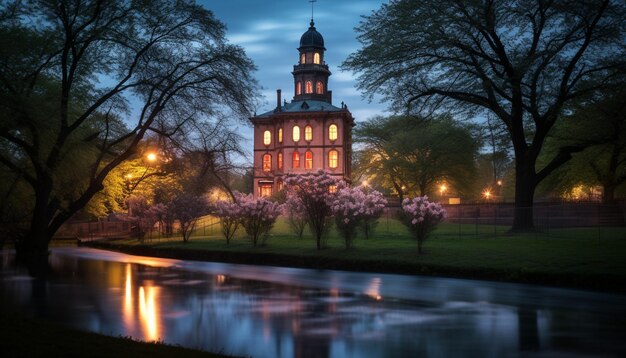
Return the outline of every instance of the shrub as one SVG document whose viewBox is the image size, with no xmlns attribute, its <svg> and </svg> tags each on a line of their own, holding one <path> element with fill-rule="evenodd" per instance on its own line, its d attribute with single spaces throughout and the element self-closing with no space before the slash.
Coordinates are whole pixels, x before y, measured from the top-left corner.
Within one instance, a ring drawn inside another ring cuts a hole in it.
<svg viewBox="0 0 626 358">
<path fill-rule="evenodd" d="M 240 207 L 241 223 L 255 247 L 260 239 L 263 245 L 267 237 L 282 209 L 280 204 L 262 197 L 254 198 L 252 194 L 246 195 L 238 194 L 236 204 Z"/>
<path fill-rule="evenodd" d="M 369 225 L 379 217 L 385 207 L 386 201 L 379 192 L 375 191 L 369 192 L 365 189 L 360 187 L 349 188 L 343 183 L 337 192 L 334 200 L 331 206 L 335 219 L 336 228 L 345 241 L 346 249 L 352 248 L 352 243 L 357 233 L 357 228 L 364 225 L 369 220 Z"/>
<path fill-rule="evenodd" d="M 405 226 L 409 229 L 413 236 L 417 240 L 418 248 L 418 254 L 422 254 L 422 247 L 423 243 L 440 222 L 446 217 L 446 212 L 440 204 L 428 201 L 428 196 L 418 197 L 411 199 L 404 199 L 402 203 L 402 210 L 400 213 L 400 219 Z"/>
</svg>

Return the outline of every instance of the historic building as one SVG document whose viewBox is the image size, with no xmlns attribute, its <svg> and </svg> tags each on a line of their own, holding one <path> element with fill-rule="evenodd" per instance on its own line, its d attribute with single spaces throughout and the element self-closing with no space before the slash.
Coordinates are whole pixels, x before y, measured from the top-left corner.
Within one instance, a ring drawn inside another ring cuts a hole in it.
<svg viewBox="0 0 626 358">
<path fill-rule="evenodd" d="M 349 180 L 351 174 L 353 117 L 344 102 L 338 108 L 332 104 L 332 92 L 328 88 L 328 80 L 331 73 L 324 59 L 325 49 L 323 36 L 316 30 L 312 19 L 309 28 L 300 39 L 298 63 L 293 67 L 294 93 L 293 101 L 289 102 L 281 100 L 281 89 L 277 90 L 277 102 L 274 110 L 249 118 L 254 126 L 254 196 L 269 196 L 283 188 L 283 176 L 287 173 L 303 173 L 322 169 L 339 178 Z"/>
</svg>

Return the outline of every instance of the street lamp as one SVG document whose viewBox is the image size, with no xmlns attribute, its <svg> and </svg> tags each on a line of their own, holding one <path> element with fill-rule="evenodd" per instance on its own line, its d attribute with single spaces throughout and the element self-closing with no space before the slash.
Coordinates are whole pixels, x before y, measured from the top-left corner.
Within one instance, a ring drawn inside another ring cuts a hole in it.
<svg viewBox="0 0 626 358">
<path fill-rule="evenodd" d="M 487 189 L 483 193 L 483 195 L 487 201 L 490 200 L 490 199 L 492 195 L 491 191 Z"/>
<path fill-rule="evenodd" d="M 155 153 L 151 152 L 149 153 L 148 153 L 146 157 L 149 162 L 153 162 L 157 160 L 157 155 Z"/>
<path fill-rule="evenodd" d="M 446 191 L 447 190 L 447 186 L 445 184 L 441 184 L 439 188 L 440 195 L 443 196 L 443 195 Z"/>
</svg>

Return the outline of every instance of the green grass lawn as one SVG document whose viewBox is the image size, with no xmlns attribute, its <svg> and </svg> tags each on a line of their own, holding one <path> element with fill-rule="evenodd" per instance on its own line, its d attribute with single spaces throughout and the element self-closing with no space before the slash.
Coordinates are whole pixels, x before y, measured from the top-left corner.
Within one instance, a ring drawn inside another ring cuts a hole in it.
<svg viewBox="0 0 626 358">
<path fill-rule="evenodd" d="M 598 239 L 597 230 L 585 228 L 560 229 L 558 239 L 541 232 L 511 235 L 507 234 L 508 227 L 502 226 L 442 223 L 433 233 L 424 246 L 426 252 L 418 256 L 416 242 L 411 239 L 406 229 L 396 220 L 383 218 L 370 239 L 357 238 L 352 249 L 346 250 L 343 241 L 333 230 L 329 232 L 325 250 L 316 250 L 314 238 L 307 232 L 301 240 L 292 234 L 284 220 L 278 220 L 265 245 L 254 248 L 242 230 L 228 247 L 214 219 L 207 218 L 199 226 L 188 243 L 183 243 L 181 238 L 153 239 L 140 243 L 135 239 L 126 239 L 115 241 L 117 248 L 122 250 L 134 248 L 150 249 L 170 257 L 209 259 L 237 262 L 374 271 L 411 273 L 530 282 L 615 290 L 624 290 L 612 285 L 626 281 L 626 228 L 614 228 L 606 238 Z M 197 256 L 182 255 L 193 251 Z"/>
</svg>

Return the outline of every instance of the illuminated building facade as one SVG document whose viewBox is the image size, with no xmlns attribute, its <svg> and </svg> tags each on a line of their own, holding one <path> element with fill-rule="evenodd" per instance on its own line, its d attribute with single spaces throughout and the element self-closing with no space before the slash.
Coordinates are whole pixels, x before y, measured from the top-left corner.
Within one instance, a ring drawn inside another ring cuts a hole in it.
<svg viewBox="0 0 626 358">
<path fill-rule="evenodd" d="M 281 90 L 277 90 L 276 109 L 250 118 L 254 126 L 254 196 L 270 196 L 283 188 L 283 176 L 287 173 L 304 173 L 321 169 L 338 178 L 349 180 L 351 173 L 352 147 L 352 130 L 354 120 L 346 105 L 342 103 L 339 108 L 332 104 L 332 91 L 328 90 L 328 79 L 331 73 L 324 59 L 325 49 L 323 36 L 316 29 L 312 19 L 309 28 L 300 39 L 298 63 L 293 67 L 294 95 L 292 102 L 282 101 Z"/>
</svg>

